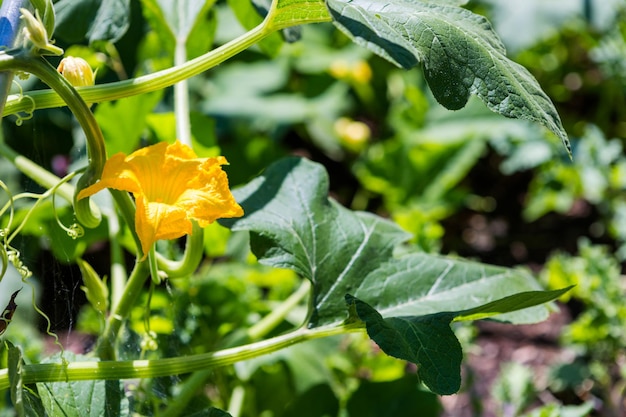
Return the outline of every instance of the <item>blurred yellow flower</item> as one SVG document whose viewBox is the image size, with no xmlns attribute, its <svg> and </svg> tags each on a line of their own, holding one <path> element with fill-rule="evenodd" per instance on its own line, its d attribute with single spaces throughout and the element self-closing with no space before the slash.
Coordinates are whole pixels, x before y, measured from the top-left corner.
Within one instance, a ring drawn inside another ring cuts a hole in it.
<svg viewBox="0 0 626 417">
<path fill-rule="evenodd" d="M 192 218 L 203 228 L 219 218 L 241 217 L 244 211 L 236 202 L 228 186 L 227 176 L 220 166 L 228 163 L 224 157 L 210 158 L 199 158 L 191 148 L 178 142 L 171 145 L 161 143 L 138 150 L 127 156 L 122 153 L 118 153 L 107 160 L 100 181 L 80 191 L 77 198 L 81 199 L 92 195 L 105 188 L 110 188 L 127 191 L 133 194 L 136 204 L 135 228 L 141 242 L 144 257 L 156 241 L 163 239 L 174 239 L 192 232 Z"/>
</svg>

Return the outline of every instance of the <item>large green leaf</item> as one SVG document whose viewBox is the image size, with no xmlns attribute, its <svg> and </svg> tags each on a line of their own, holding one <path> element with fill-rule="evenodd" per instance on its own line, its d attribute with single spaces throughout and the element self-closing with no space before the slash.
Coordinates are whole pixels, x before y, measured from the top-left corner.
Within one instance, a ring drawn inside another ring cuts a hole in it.
<svg viewBox="0 0 626 417">
<path fill-rule="evenodd" d="M 242 219 L 222 221 L 234 230 L 250 230 L 252 250 L 263 264 L 292 269 L 313 282 L 314 311 L 310 321 L 311 326 L 339 323 L 345 319 L 344 295 L 355 290 L 360 280 L 392 255 L 393 248 L 409 236 L 397 226 L 386 220 L 368 213 L 353 213 L 328 199 L 328 177 L 323 167 L 304 159 L 286 158 L 269 167 L 264 174 L 234 193 L 246 213 Z"/>
<path fill-rule="evenodd" d="M 448 109 L 458 109 L 464 107 L 471 93 L 480 97 L 491 110 L 507 117 L 525 119 L 541 123 L 557 135 L 570 152 L 569 140 L 554 106 L 532 75 L 523 67 L 507 58 L 504 47 L 488 21 L 483 17 L 455 5 L 453 1 L 439 2 L 424 0 L 327 0 L 327 4 L 336 25 L 357 43 L 366 47 L 397 65 L 409 69 L 421 62 L 427 80 L 437 100 Z"/>
<path fill-rule="evenodd" d="M 412 253 L 399 257 L 393 257 L 394 248 L 409 237 L 394 223 L 369 213 L 353 212 L 328 199 L 328 177 L 322 166 L 305 159 L 287 158 L 272 165 L 261 175 L 242 188 L 233 192 L 244 209 L 245 217 L 221 221 L 234 230 L 251 230 L 251 247 L 261 263 L 278 267 L 289 268 L 313 282 L 313 308 L 309 323 L 311 327 L 341 323 L 346 317 L 344 296 L 349 293 L 369 303 L 386 317 L 402 315 L 423 315 L 446 311 L 468 310 L 517 293 L 540 290 L 536 280 L 526 272 L 422 253 Z M 549 311 L 542 306 L 504 318 L 514 322 L 531 322 L 544 319 Z"/>
<path fill-rule="evenodd" d="M 555 299 L 565 291 L 541 291 L 535 279 L 524 271 L 491 266 L 454 258 L 417 253 L 394 256 L 394 249 L 408 237 L 397 225 L 373 214 L 351 211 L 328 199 L 328 177 L 322 166 L 307 160 L 292 157 L 284 159 L 272 165 L 261 175 L 234 193 L 245 212 L 245 217 L 221 221 L 234 230 L 249 230 L 252 250 L 262 263 L 278 267 L 289 268 L 313 282 L 311 309 L 308 321 L 309 327 L 343 324 L 347 319 L 363 321 L 371 338 L 376 341 L 387 354 L 416 363 L 422 378 L 429 388 L 440 394 L 449 394 L 457 391 L 460 385 L 461 347 L 449 326 L 451 321 L 480 319 L 506 313 L 505 319 L 514 322 L 531 322 L 546 318 L 548 310 L 542 304 Z M 350 316 L 344 307 L 348 300 Z"/>
<path fill-rule="evenodd" d="M 87 38 L 90 43 L 101 40 L 115 42 L 125 34 L 130 24 L 130 0 L 61 0 L 54 4 L 56 15 L 56 26 L 55 35 L 70 43 L 78 43 Z"/>
</svg>

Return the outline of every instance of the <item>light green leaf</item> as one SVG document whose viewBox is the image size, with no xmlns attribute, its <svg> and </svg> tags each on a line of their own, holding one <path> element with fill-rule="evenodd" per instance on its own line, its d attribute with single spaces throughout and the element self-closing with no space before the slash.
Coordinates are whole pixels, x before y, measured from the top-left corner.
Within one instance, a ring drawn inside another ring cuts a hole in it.
<svg viewBox="0 0 626 417">
<path fill-rule="evenodd" d="M 126 32 L 129 26 L 130 10 L 130 0 L 61 0 L 54 4 L 56 15 L 56 27 L 55 34 L 68 43 L 80 43 L 86 39 L 91 43 L 101 40 L 115 42 L 119 40 Z"/>
<path fill-rule="evenodd" d="M 99 276 L 90 264 L 79 258 L 76 261 L 80 269 L 84 284 L 86 285 L 80 287 L 85 293 L 87 299 L 93 308 L 104 315 L 108 311 L 109 303 L 109 292 L 106 283 Z"/>
<path fill-rule="evenodd" d="M 272 3 L 272 7 L 269 14 L 269 26 L 275 29 L 281 29 L 302 23 L 306 23 L 330 21 L 331 17 L 323 0 L 277 0 Z"/>
<path fill-rule="evenodd" d="M 80 381 L 45 383 L 37 383 L 37 389 L 48 415 L 53 416 L 76 417 L 96 417 L 109 416 L 124 417 L 130 415 L 128 398 L 124 395 L 122 384 L 118 381 L 92 381 Z M 94 358 L 74 354 L 70 352 L 63 352 L 63 359 L 71 363 L 79 361 L 93 361 Z M 59 360 L 58 356 L 55 361 Z"/>
<path fill-rule="evenodd" d="M 460 109 L 466 104 L 470 94 L 476 94 L 493 111 L 507 117 L 525 119 L 543 124 L 560 138 L 571 154 L 569 141 L 558 114 L 551 101 L 531 74 L 522 66 L 508 59 L 503 45 L 487 20 L 483 17 L 457 6 L 451 1 L 443 3 L 424 0 L 392 0 L 383 2 L 372 0 L 326 0 L 336 25 L 356 42 L 403 68 L 411 68 L 421 63 L 424 68 L 424 74 L 437 101 L 449 109 Z"/>
</svg>

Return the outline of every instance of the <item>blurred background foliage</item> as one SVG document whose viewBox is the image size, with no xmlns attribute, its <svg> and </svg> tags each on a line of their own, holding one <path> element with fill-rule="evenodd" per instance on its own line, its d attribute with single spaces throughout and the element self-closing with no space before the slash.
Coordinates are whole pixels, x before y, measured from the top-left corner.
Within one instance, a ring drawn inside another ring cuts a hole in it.
<svg viewBox="0 0 626 417">
<path fill-rule="evenodd" d="M 192 135 L 199 156 L 226 155 L 231 186 L 242 185 L 279 157 L 295 153 L 323 163 L 329 171 L 332 196 L 348 207 L 389 216 L 413 235 L 413 243 L 428 252 L 454 253 L 494 264 L 532 268 L 550 289 L 578 285 L 557 305 L 565 321 L 557 323 L 556 338 L 529 339 L 538 351 L 545 347 L 560 352 L 540 370 L 499 355 L 488 357 L 481 342 L 482 328 L 459 327 L 457 331 L 469 356 L 467 375 L 479 361 L 493 361 L 483 380 L 469 377 L 458 399 L 440 399 L 418 386 L 412 367 L 384 355 L 364 337 L 352 336 L 312 342 L 230 368 L 220 368 L 195 378 L 175 377 L 135 382 L 134 410 L 147 415 L 160 408 L 188 415 L 211 404 L 242 416 L 538 416 L 623 416 L 626 412 L 626 308 L 622 305 L 626 292 L 623 265 L 626 255 L 626 5 L 623 0 L 578 0 L 509 2 L 473 0 L 466 7 L 489 17 L 508 48 L 510 57 L 528 68 L 557 106 L 573 145 L 573 161 L 569 160 L 558 140 L 539 126 L 494 115 L 476 99 L 457 112 L 445 111 L 432 97 L 419 70 L 402 71 L 354 44 L 329 24 L 308 26 L 273 36 L 222 65 L 189 80 Z M 293 273 L 258 266 L 248 250 L 246 235 L 232 234 L 216 224 L 206 229 L 206 263 L 192 280 L 172 280 L 139 303 L 120 346 L 129 358 L 173 356 L 227 347 L 246 339 L 246 331 L 300 285 Z M 100 313 L 86 301 L 75 260 L 86 259 L 103 276 L 108 275 L 108 224 L 87 232 L 85 239 L 75 242 L 59 231 L 49 204 L 34 212 L 17 245 L 38 281 L 41 304 L 62 344 L 86 351 L 104 322 Z M 57 43 L 71 54 L 85 57 L 97 69 L 98 84 L 153 72 L 173 65 L 173 31 L 148 11 L 148 0 L 131 0 L 126 30 L 109 39 L 89 39 L 86 28 L 56 33 Z M 93 106 L 106 138 L 109 155 L 159 141 L 176 140 L 171 89 Z M 29 121 L 9 117 L 2 126 L 5 139 L 13 148 L 60 175 L 86 161 L 81 133 L 66 108 L 37 111 Z M 260 21 L 262 3 L 232 0 L 196 10 L 201 15 L 187 35 L 187 56 L 191 58 L 233 38 Z M 20 311 L 5 337 L 23 348 L 33 362 L 54 348 L 45 335 L 47 323 L 28 309 L 30 295 L 20 294 Z M 42 191 L 0 160 L 3 181 L 35 191 Z M 275 333 L 302 323 L 305 308 L 293 312 Z M 59 202 L 56 212 L 69 224 L 71 212 Z M 42 86 L 31 78 L 21 82 L 25 91 Z M 179 253 L 180 245 L 163 243 L 163 250 Z M 203 395 L 184 396 L 182 386 Z M 111 210 L 111 202 L 101 197 L 100 206 Z"/>
</svg>

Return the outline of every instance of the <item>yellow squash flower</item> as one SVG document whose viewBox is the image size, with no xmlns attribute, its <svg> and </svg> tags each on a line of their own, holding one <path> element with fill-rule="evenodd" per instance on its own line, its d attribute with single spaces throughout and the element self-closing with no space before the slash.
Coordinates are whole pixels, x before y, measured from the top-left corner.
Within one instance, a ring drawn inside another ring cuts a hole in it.
<svg viewBox="0 0 626 417">
<path fill-rule="evenodd" d="M 105 188 L 110 188 L 127 191 L 133 194 L 136 204 L 135 228 L 141 242 L 142 250 L 145 256 L 156 241 L 163 239 L 174 239 L 192 233 L 192 219 L 197 221 L 200 226 L 204 227 L 219 218 L 241 217 L 244 211 L 236 202 L 228 186 L 228 178 L 220 166 L 228 163 L 224 157 L 210 158 L 199 158 L 191 148 L 178 142 L 171 145 L 162 142 L 155 145 L 140 149 L 127 156 L 122 153 L 118 153 L 107 160 L 100 181 L 80 191 L 77 198 L 81 199 L 92 195 Z"/>
</svg>

